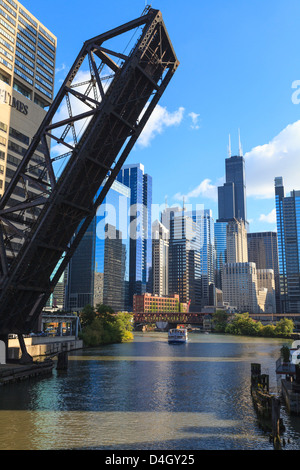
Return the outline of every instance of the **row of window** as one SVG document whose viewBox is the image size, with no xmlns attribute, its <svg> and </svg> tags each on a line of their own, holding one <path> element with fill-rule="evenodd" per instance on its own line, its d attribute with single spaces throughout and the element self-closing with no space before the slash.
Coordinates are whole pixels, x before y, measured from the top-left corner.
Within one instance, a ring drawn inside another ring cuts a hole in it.
<svg viewBox="0 0 300 470">
<path fill-rule="evenodd" d="M 30 67 L 34 68 L 34 63 L 28 59 L 20 52 L 16 49 L 16 55 L 24 61 L 26 65 L 24 64 L 16 58 L 15 63 L 21 70 L 15 68 L 16 73 L 20 76 L 26 81 L 32 85 L 33 85 L 33 81 L 26 74 L 30 75 L 30 76 L 34 77 L 34 72 L 27 66 L 28 64 Z M 52 91 L 52 86 L 48 83 L 41 77 L 36 75 L 36 79 L 40 82 L 47 88 Z M 53 79 L 44 71 L 38 67 L 38 70 L 41 75 L 52 83 L 53 83 Z M 0 52 L 11 61 L 13 60 L 13 56 L 0 46 Z M 12 65 L 7 60 L 0 56 L 0 62 L 12 71 Z M 38 63 L 46 70 L 51 73 L 53 71 L 39 59 L 37 59 Z M 40 90 L 52 99 L 52 94 L 49 94 L 49 92 L 45 93 L 43 89 Z M 40 54 L 44 60 L 43 53 L 40 53 Z M 27 73 L 25 74 L 22 72 L 23 70 Z M 1 43 L 5 42 L 3 39 Z M 24 52 L 26 52 L 23 47 Z"/>
<path fill-rule="evenodd" d="M 20 13 L 18 18 L 21 23 L 34 34 L 40 38 L 49 48 L 55 51 L 54 44 L 55 46 L 55 41 L 53 37 L 43 28 L 39 25 L 39 31 L 43 33 L 44 36 L 37 32 L 38 25 L 36 21 L 31 18 L 21 7 L 18 12 Z M 7 0 L 13 7 L 12 9 L 4 0 L 0 0 L 0 5 L 8 11 L 11 16 L 17 19 L 17 12 L 16 14 L 17 7 L 16 3 L 11 0 Z M 17 21 L 10 17 L 7 13 L 3 11 L 3 16 L 15 26 Z M 28 23 L 24 18 L 30 22 Z"/>
<path fill-rule="evenodd" d="M 47 39 L 39 33 L 28 23 L 23 18 L 19 17 L 20 23 L 18 26 L 17 37 L 17 45 L 22 51 L 15 54 L 20 58 L 29 66 L 34 68 L 34 62 L 30 61 L 27 57 L 22 54 L 23 51 L 28 57 L 34 61 L 36 53 L 43 60 L 38 60 L 39 65 L 45 70 L 39 73 L 48 80 L 53 83 L 53 79 L 45 72 L 47 72 L 53 75 L 54 62 L 55 56 L 55 40 L 42 28 L 43 35 L 46 33 Z M 3 9 L 1 7 L 3 7 L 11 13 L 13 10 L 2 0 L 0 1 L 0 32 L 4 36 L 0 38 L 0 44 L 4 45 L 11 53 L 14 50 L 12 46 L 8 41 L 12 42 L 14 45 L 15 38 L 8 33 L 15 35 L 15 30 L 11 25 L 16 26 L 16 20 L 10 17 L 7 12 Z M 17 65 L 28 74 L 32 76 L 33 72 L 17 59 Z M 0 52 L 8 59 L 12 61 L 13 57 L 10 53 L 1 47 Z M 12 70 L 12 65 L 1 56 L 1 63 Z M 23 76 L 17 72 L 17 73 L 29 83 L 32 84 L 31 80 Z M 28 20 L 29 18 L 25 12 L 20 9 L 20 11 Z M 50 90 L 50 85 L 45 82 L 43 85 Z M 41 77 L 39 77 L 38 81 L 42 81 Z M 51 38 L 51 42 L 47 41 Z M 37 43 L 38 49 L 35 46 Z"/>
</svg>

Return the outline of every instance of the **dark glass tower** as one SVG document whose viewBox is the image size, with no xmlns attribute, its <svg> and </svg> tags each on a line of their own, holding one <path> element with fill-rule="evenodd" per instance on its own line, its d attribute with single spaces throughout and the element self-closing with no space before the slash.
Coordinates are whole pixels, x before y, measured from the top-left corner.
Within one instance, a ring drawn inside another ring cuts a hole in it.
<svg viewBox="0 0 300 470">
<path fill-rule="evenodd" d="M 247 220 L 246 217 L 246 194 L 245 171 L 245 161 L 243 156 L 231 156 L 225 160 L 226 176 L 226 181 L 224 185 L 218 188 L 218 203 L 219 215 L 218 219 L 224 221 L 229 220 L 234 218 L 243 220 L 246 225 Z"/>
<path fill-rule="evenodd" d="M 281 309 L 283 313 L 300 313 L 300 191 L 291 191 L 290 196 L 285 198 L 282 176 L 275 179 L 275 195 L 278 242 L 279 273 L 280 287 L 280 295 Z"/>
<path fill-rule="evenodd" d="M 136 294 L 140 295 L 151 289 L 152 281 L 152 241 L 151 230 L 152 182 L 152 177 L 144 173 L 144 166 L 141 164 L 124 165 L 116 179 L 131 189 L 130 212 L 130 256 L 129 279 L 129 302 L 132 307 L 133 295 Z"/>
</svg>

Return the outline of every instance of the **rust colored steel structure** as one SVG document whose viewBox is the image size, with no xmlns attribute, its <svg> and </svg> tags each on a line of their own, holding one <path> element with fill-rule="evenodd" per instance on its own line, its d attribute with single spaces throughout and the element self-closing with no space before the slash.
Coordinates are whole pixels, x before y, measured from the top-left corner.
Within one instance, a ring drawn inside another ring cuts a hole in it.
<svg viewBox="0 0 300 470">
<path fill-rule="evenodd" d="M 158 312 L 152 313 L 154 312 L 148 313 L 143 312 L 141 313 L 136 313 L 132 316 L 135 323 L 153 323 L 161 321 L 172 323 L 195 324 L 203 324 L 203 319 L 205 315 L 204 313 L 177 312 Z"/>
<path fill-rule="evenodd" d="M 153 111 L 179 65 L 160 11 L 150 8 L 140 17 L 85 42 L 14 175 L 0 202 L 0 255 L 1 259 L 0 298 L 0 335 L 11 333 L 22 335 L 32 331 L 42 310 L 80 241 Z M 112 49 L 107 43 L 114 39 L 118 47 L 124 35 L 138 32 L 138 38 L 129 54 Z M 39 189 L 39 196 L 28 193 L 26 199 L 17 204 L 11 199 L 17 189 L 27 182 Z M 67 151 L 56 158 L 51 157 L 49 144 L 51 140 Z M 78 74 L 84 62 L 88 63 L 90 74 L 88 81 L 78 82 Z M 55 172 L 54 164 L 57 158 L 65 159 L 65 165 L 59 177 Z M 13 242 L 17 238 L 21 245 L 15 256 L 7 256 L 8 250 L 13 253 Z M 37 159 L 34 153 L 38 148 L 43 150 L 44 160 Z M 79 139 L 77 125 L 82 122 L 86 124 Z M 63 120 L 59 113 L 64 103 L 67 113 Z M 74 100 L 79 102 L 84 109 L 74 106 Z M 96 195 L 102 185 L 102 191 Z"/>
</svg>

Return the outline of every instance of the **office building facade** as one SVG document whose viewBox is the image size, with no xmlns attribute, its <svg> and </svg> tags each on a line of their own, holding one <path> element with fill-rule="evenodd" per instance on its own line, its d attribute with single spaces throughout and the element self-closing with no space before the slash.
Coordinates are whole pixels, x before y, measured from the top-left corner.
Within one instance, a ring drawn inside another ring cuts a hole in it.
<svg viewBox="0 0 300 470">
<path fill-rule="evenodd" d="M 48 108 L 53 101 L 56 47 L 56 38 L 45 26 L 17 1 L 11 0 L 1 0 L 0 5 L 0 198 L 4 192 L 12 178 L 32 139 L 46 114 Z M 41 191 L 27 179 L 22 186 L 17 186 L 8 203 L 11 206 L 21 202 L 28 197 L 33 197 Z M 30 171 L 33 177 L 40 176 L 39 164 L 44 167 L 44 151 L 40 144 L 36 150 L 33 158 L 36 164 Z M 22 244 L 22 238 L 15 233 L 7 253 L 9 258 L 18 252 Z M 21 216 L 30 219 L 37 215 L 38 207 L 33 210 L 28 210 Z M 22 231 L 22 223 L 16 225 Z M 42 179 L 47 182 L 47 173 Z M 6 225 L 4 229 L 9 230 Z"/>
<path fill-rule="evenodd" d="M 162 296 L 154 295 L 150 293 L 146 293 L 141 295 L 134 295 L 133 300 L 133 313 L 170 313 L 187 312 L 188 307 L 186 303 L 181 303 L 180 298 L 178 294 L 167 296 Z"/>
<path fill-rule="evenodd" d="M 216 221 L 214 225 L 214 239 L 215 261 L 215 276 L 214 276 L 216 288 L 222 290 L 222 274 L 223 266 L 227 261 L 227 226 L 228 222 L 224 222 Z"/>
<path fill-rule="evenodd" d="M 212 215 L 212 211 L 209 209 L 197 209 L 195 210 L 184 212 L 187 216 L 191 217 L 193 221 L 197 224 L 200 230 L 199 234 L 200 244 L 200 265 L 201 287 L 201 306 L 212 305 L 214 304 L 214 294 L 213 296 L 214 288 L 215 255 L 214 246 L 214 221 Z"/>
<path fill-rule="evenodd" d="M 283 181 L 282 176 L 275 178 L 275 196 L 278 245 L 279 275 L 280 303 L 282 313 L 300 313 L 300 190 L 295 190 L 291 191 L 290 196 L 285 196 Z"/>
<path fill-rule="evenodd" d="M 177 214 L 171 215 L 170 224 L 169 255 L 169 294 L 179 294 L 180 302 L 189 304 L 190 311 L 201 311 L 201 270 L 200 247 L 200 227 L 193 219 L 182 212 Z"/>
<path fill-rule="evenodd" d="M 241 263 L 226 263 L 223 268 L 223 301 L 237 308 L 239 312 L 258 313 L 259 310 L 257 298 L 257 276 L 255 263 L 243 262 Z"/>
<path fill-rule="evenodd" d="M 154 295 L 163 296 L 167 296 L 169 291 L 168 283 L 169 254 L 169 232 L 162 223 L 157 220 L 152 223 L 152 291 Z"/>
<path fill-rule="evenodd" d="M 103 304 L 110 306 L 116 311 L 129 310 L 129 222 L 130 200 L 130 189 L 119 182 L 115 180 L 98 210 L 97 213 L 78 246 L 69 264 L 67 289 L 66 310 L 78 311 L 88 304 L 92 305 Z"/>
<path fill-rule="evenodd" d="M 274 274 L 276 304 L 276 313 L 281 313 L 280 302 L 279 277 L 278 249 L 277 236 L 277 232 L 259 232 L 255 233 L 247 233 L 248 255 L 248 260 L 255 263 L 258 270 L 273 270 Z"/>
<path fill-rule="evenodd" d="M 227 263 L 243 263 L 248 262 L 247 234 L 244 222 L 241 220 L 233 219 L 227 223 L 226 231 L 226 235 Z"/>
<path fill-rule="evenodd" d="M 129 278 L 129 301 L 132 307 L 133 297 L 134 293 L 140 295 L 152 289 L 152 236 L 151 232 L 152 216 L 151 210 L 152 202 L 152 177 L 144 172 L 144 166 L 141 164 L 124 165 L 118 175 L 116 179 L 131 190 L 130 209 L 130 255 Z"/>
</svg>

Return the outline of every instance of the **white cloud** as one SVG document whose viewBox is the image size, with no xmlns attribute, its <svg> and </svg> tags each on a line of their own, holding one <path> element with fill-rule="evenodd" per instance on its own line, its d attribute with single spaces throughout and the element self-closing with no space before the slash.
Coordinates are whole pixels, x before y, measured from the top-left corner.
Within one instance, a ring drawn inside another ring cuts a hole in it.
<svg viewBox="0 0 300 470">
<path fill-rule="evenodd" d="M 259 218 L 259 221 L 268 223 L 272 224 L 276 224 L 276 209 L 273 209 L 272 211 L 265 215 L 266 214 L 261 214 Z"/>
<path fill-rule="evenodd" d="M 278 176 L 282 176 L 286 190 L 286 192 L 292 189 L 299 189 L 300 159 L 300 120 L 289 125 L 285 128 L 267 144 L 261 145 L 254 148 L 245 154 L 247 196 L 251 196 L 259 198 L 274 198 L 274 178 Z"/>
<path fill-rule="evenodd" d="M 58 73 L 66 69 L 66 66 L 63 62 L 62 65 L 57 67 L 55 70 L 55 73 Z"/>
<path fill-rule="evenodd" d="M 162 134 L 166 128 L 173 126 L 177 126 L 182 122 L 185 110 L 182 106 L 173 112 L 169 112 L 166 107 L 162 107 L 159 103 L 154 109 L 143 130 L 137 142 L 140 147 L 148 147 L 157 134 Z M 83 113 L 91 109 L 81 101 L 70 94 L 70 99 L 73 116 Z M 67 105 L 64 100 L 54 117 L 53 122 L 61 121 L 69 117 Z M 79 70 L 73 83 L 84 83 L 90 80 L 90 71 Z M 81 134 L 91 118 L 87 118 L 85 121 L 84 126 L 82 121 L 75 122 L 76 132 Z M 88 85 L 84 85 L 80 87 L 76 87 L 76 90 L 84 94 Z M 58 151 L 61 150 L 61 146 L 53 146 L 53 153 L 58 154 Z M 102 84 L 105 92 L 110 82 L 109 79 Z M 102 77 L 108 74 L 105 68 L 101 75 Z M 92 88 L 88 96 L 94 98 Z M 147 107 L 145 107 L 140 117 L 141 118 Z M 98 97 L 100 101 L 100 94 L 98 89 Z"/>
<path fill-rule="evenodd" d="M 182 200 L 184 198 L 187 203 L 190 199 L 194 198 L 197 198 L 201 196 L 210 199 L 214 201 L 217 201 L 217 186 L 211 184 L 211 180 L 209 179 L 204 179 L 198 186 L 186 194 L 177 193 L 174 195 L 174 199 L 178 200 Z"/>
<path fill-rule="evenodd" d="M 166 108 L 161 106 L 158 104 L 153 111 L 139 138 L 137 142 L 141 147 L 148 147 L 153 139 L 157 134 L 161 134 L 167 127 L 178 126 L 182 121 L 184 113 L 184 107 L 179 107 L 175 112 L 169 112 Z"/>
<path fill-rule="evenodd" d="M 191 116 L 192 121 L 191 128 L 194 129 L 199 129 L 200 127 L 198 123 L 199 117 L 201 115 L 194 112 L 190 112 L 188 115 L 190 118 Z"/>
</svg>

